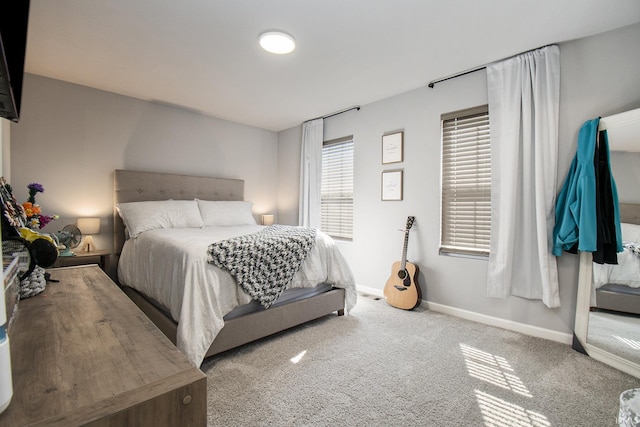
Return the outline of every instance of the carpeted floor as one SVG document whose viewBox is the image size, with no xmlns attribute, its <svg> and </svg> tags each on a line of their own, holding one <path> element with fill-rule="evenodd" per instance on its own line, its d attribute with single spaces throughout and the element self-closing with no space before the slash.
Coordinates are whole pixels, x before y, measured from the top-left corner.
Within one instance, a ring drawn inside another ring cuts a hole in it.
<svg viewBox="0 0 640 427">
<path fill-rule="evenodd" d="M 361 295 L 355 308 L 348 317 L 329 316 L 291 330 L 206 360 L 201 368 L 208 375 L 208 421 L 210 426 L 573 426 L 615 426 L 621 391 L 640 387 L 640 380 L 611 368 L 573 350 L 568 346 L 430 311 L 420 307 L 413 311 L 396 310 L 384 301 Z"/>
</svg>

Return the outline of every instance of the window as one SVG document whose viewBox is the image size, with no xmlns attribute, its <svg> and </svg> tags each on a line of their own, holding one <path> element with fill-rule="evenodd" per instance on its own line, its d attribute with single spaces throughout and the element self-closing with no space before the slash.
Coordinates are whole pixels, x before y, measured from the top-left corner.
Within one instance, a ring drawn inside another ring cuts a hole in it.
<svg viewBox="0 0 640 427">
<path fill-rule="evenodd" d="M 353 137 L 348 137 L 324 142 L 322 153 L 321 211 L 321 229 L 330 236 L 340 239 L 351 240 L 353 231 Z"/>
<path fill-rule="evenodd" d="M 478 107 L 441 115 L 442 128 L 441 225 L 440 253 L 479 256 L 489 256 L 491 217 L 491 175 L 490 132 L 488 106 Z"/>
</svg>

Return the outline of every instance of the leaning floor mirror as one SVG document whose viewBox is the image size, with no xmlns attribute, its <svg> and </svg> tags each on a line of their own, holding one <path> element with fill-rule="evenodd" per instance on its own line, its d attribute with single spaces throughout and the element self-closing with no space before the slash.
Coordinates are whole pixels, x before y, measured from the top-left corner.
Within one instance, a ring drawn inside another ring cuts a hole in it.
<svg viewBox="0 0 640 427">
<path fill-rule="evenodd" d="M 587 354 L 593 358 L 640 379 L 640 108 L 600 119 L 599 130 L 607 130 L 610 152 L 611 169 L 618 191 L 624 252 L 618 254 L 618 265 L 592 263 L 591 252 L 580 252 L 580 260 L 574 338 L 574 348 Z"/>
</svg>

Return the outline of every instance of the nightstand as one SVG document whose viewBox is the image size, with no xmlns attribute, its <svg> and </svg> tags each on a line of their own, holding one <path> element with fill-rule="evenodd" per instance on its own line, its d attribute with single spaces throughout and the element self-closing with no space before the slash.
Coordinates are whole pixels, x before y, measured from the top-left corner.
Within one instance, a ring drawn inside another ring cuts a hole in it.
<svg viewBox="0 0 640 427">
<path fill-rule="evenodd" d="M 92 264 L 98 264 L 103 271 L 107 271 L 108 263 L 111 252 L 104 250 L 97 250 L 92 252 L 76 251 L 74 256 L 59 256 L 56 260 L 52 267 L 56 268 L 59 267 L 64 267 L 85 265 Z"/>
</svg>

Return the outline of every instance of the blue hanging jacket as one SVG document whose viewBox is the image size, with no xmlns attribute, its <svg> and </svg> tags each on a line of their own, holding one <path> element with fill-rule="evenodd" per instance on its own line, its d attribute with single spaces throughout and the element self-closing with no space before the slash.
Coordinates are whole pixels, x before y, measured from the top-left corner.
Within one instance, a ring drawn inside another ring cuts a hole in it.
<svg viewBox="0 0 640 427">
<path fill-rule="evenodd" d="M 575 254 L 576 250 L 595 253 L 598 249 L 598 221 L 596 201 L 596 178 L 594 158 L 598 133 L 599 118 L 585 122 L 579 131 L 577 151 L 556 202 L 556 221 L 553 232 L 553 255 L 560 256 L 564 250 Z M 608 170 L 611 181 L 611 195 L 613 206 L 617 252 L 623 251 L 622 243 L 617 191 L 614 180 L 610 173 L 610 164 Z M 607 158 L 609 154 L 606 133 L 602 139 L 600 149 L 605 149 Z"/>
</svg>

